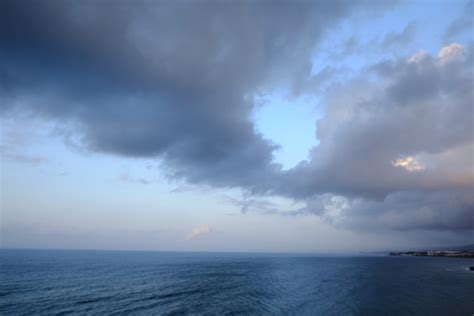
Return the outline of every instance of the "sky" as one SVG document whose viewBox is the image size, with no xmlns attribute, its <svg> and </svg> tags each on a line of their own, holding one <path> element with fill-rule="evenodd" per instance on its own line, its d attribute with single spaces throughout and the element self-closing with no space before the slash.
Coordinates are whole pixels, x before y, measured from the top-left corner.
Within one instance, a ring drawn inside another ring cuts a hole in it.
<svg viewBox="0 0 474 316">
<path fill-rule="evenodd" d="M 146 1 L 5 0 L 0 2 L 0 96 L 1 248 L 45 248 L 191 251 L 317 252 L 382 251 L 469 244 L 474 242 L 474 37 L 474 1 Z"/>
</svg>

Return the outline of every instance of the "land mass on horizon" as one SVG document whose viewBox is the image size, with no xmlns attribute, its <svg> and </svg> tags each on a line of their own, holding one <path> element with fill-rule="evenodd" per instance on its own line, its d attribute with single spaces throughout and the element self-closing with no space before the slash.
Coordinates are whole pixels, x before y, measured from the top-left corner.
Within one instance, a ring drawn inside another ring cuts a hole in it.
<svg viewBox="0 0 474 316">
<path fill-rule="evenodd" d="M 390 252 L 389 255 L 392 256 L 414 256 L 440 257 L 463 258 L 470 258 L 474 259 L 474 251 L 466 250 L 435 250 L 433 251 L 410 251 L 394 252 Z"/>
</svg>

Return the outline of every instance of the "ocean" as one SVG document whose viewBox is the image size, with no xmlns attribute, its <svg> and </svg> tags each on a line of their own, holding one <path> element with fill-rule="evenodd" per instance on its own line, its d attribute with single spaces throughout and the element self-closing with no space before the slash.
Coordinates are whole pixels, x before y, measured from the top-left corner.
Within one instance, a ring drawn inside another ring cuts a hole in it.
<svg viewBox="0 0 474 316">
<path fill-rule="evenodd" d="M 474 315 L 474 272 L 468 271 L 466 267 L 474 265 L 474 260 L 450 258 L 369 256 L 334 256 L 227 253 L 195 253 L 107 251 L 29 250 L 0 250 L 0 314 L 4 315 L 125 314 L 179 315 L 183 314 L 206 315 L 232 315 L 236 314 L 265 315 Z"/>
</svg>

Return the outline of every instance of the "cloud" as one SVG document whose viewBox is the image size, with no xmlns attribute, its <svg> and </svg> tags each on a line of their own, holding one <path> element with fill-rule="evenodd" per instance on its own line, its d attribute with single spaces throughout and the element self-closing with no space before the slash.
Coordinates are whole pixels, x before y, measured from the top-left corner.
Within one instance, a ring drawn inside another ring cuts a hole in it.
<svg viewBox="0 0 474 316">
<path fill-rule="evenodd" d="M 307 201 L 307 205 L 300 210 L 300 214 L 314 214 L 319 216 L 327 222 L 341 228 L 365 231 L 383 231 L 388 229 L 398 231 L 408 231 L 412 230 L 427 231 L 443 231 L 470 232 L 474 224 L 474 200 L 471 193 L 472 189 L 459 189 L 455 190 L 417 191 L 402 191 L 389 194 L 384 200 L 377 200 L 360 197 L 348 197 L 340 195 L 328 194 L 317 195 Z"/>
<path fill-rule="evenodd" d="M 0 147 L 0 154 L 2 158 L 11 160 L 22 163 L 30 164 L 34 166 L 36 166 L 47 163 L 49 161 L 46 157 L 30 155 L 28 154 L 16 152 L 10 152 L 6 150 L 2 147 Z"/>
<path fill-rule="evenodd" d="M 310 151 L 309 158 L 292 169 L 284 171 L 272 158 L 278 146 L 257 132 L 251 117 L 257 94 L 284 88 L 296 94 L 307 93 L 335 74 L 338 69 L 324 68 L 313 77 L 313 55 L 323 35 L 359 10 L 364 11 L 364 4 L 347 1 L 291 3 L 287 2 L 245 1 L 234 2 L 198 1 L 190 3 L 162 1 L 107 2 L 87 1 L 59 1 L 38 2 L 9 0 L 0 2 L 0 110 L 2 114 L 23 111 L 73 127 L 76 137 L 87 150 L 137 158 L 159 158 L 168 176 L 192 184 L 226 188 L 240 188 L 252 196 L 276 195 L 307 203 L 299 212 L 321 215 L 334 223 L 357 227 L 367 224 L 402 229 L 464 230 L 474 209 L 469 194 L 473 188 L 472 149 L 473 47 L 450 44 L 440 50 L 439 57 L 425 52 L 375 63 L 348 81 L 335 83 L 322 98 L 326 111 L 325 116 L 316 122 L 319 144 Z M 383 41 L 389 46 L 411 38 L 415 26 L 409 25 L 400 33 L 388 33 Z M 273 210 L 273 205 L 249 198 L 240 207 Z M 396 166 L 393 161 L 415 157 L 408 164 Z M 424 167 L 414 173 L 406 167 L 416 168 L 417 162 Z"/>
<path fill-rule="evenodd" d="M 196 238 L 202 236 L 206 235 L 212 232 L 212 228 L 211 227 L 207 225 L 203 225 L 203 226 L 196 227 L 191 230 L 185 237 L 186 240 L 191 240 Z"/>
<path fill-rule="evenodd" d="M 473 136 L 472 106 L 473 94 L 472 47 L 463 48 L 458 44 L 452 44 L 440 49 L 439 57 L 433 57 L 427 53 L 417 54 L 418 58 L 403 58 L 379 62 L 357 78 L 334 88 L 326 98 L 327 114 L 317 122 L 317 134 L 320 144 L 311 150 L 310 158 L 284 174 L 275 190 L 277 194 L 295 197 L 306 201 L 308 205 L 301 211 L 326 216 L 336 212 L 339 216 L 330 216 L 332 222 L 342 222 L 348 227 L 371 223 L 375 227 L 384 226 L 395 229 L 417 229 L 464 230 L 471 227 L 474 214 L 474 202 L 470 196 L 474 187 L 474 178 L 472 148 L 474 143 Z M 343 207 L 331 200 L 335 196 L 344 200 Z M 463 52 L 463 58 L 452 58 Z"/>
<path fill-rule="evenodd" d="M 320 144 L 312 149 L 309 160 L 301 162 L 298 166 L 286 173 L 278 191 L 288 191 L 291 195 L 305 197 L 317 193 L 331 192 L 342 194 L 356 194 L 382 198 L 388 193 L 410 188 L 426 189 L 433 187 L 451 187 L 439 166 L 425 162 L 432 166 L 416 175 L 405 172 L 403 168 L 394 167 L 392 162 L 400 157 L 415 157 L 422 154 L 431 154 L 430 159 L 447 151 L 472 144 L 472 105 L 473 93 L 470 88 L 473 78 L 470 66 L 472 55 L 470 51 L 464 60 L 456 60 L 450 63 L 441 63 L 439 59 L 428 55 L 418 62 L 411 62 L 404 58 L 386 61 L 376 64 L 366 73 L 342 86 L 338 85 L 326 97 L 327 114 L 317 122 L 317 134 Z M 459 170 L 465 170 L 464 155 L 459 151 L 457 158 Z"/>
<path fill-rule="evenodd" d="M 474 0 L 468 0 L 466 4 L 462 12 L 463 12 L 460 16 L 450 23 L 444 34 L 444 41 L 447 42 L 451 41 L 454 38 L 464 33 L 471 31 L 472 35 L 472 29 L 474 25 L 474 20 L 472 16 L 472 13 L 474 9 Z"/>
<path fill-rule="evenodd" d="M 394 30 L 386 32 L 383 36 L 377 35 L 368 38 L 366 34 L 358 34 L 355 30 L 358 28 L 356 22 L 352 26 L 353 30 L 350 36 L 337 42 L 336 47 L 329 48 L 330 53 L 325 52 L 328 56 L 330 58 L 336 63 L 346 59 L 351 56 L 359 58 L 362 60 L 370 60 L 379 59 L 381 55 L 398 55 L 405 51 L 416 38 L 419 27 L 417 23 L 413 21 L 405 26 L 402 30 Z"/>
<path fill-rule="evenodd" d="M 142 177 L 135 177 L 131 176 L 128 172 L 125 172 L 121 173 L 118 179 L 122 182 L 125 183 L 135 183 L 139 184 L 146 185 L 153 183 L 155 181 Z"/>
<path fill-rule="evenodd" d="M 250 212 L 255 212 L 263 214 L 282 214 L 283 212 L 279 207 L 277 203 L 272 202 L 266 199 L 258 198 L 247 195 L 249 194 L 244 194 L 240 199 L 229 196 L 224 196 L 224 201 L 240 208 L 241 212 L 244 214 Z"/>
<path fill-rule="evenodd" d="M 449 45 L 442 48 L 439 53 L 439 59 L 441 64 L 443 64 L 462 59 L 464 56 L 464 47 L 461 45 L 457 43 L 453 43 Z"/>
<path fill-rule="evenodd" d="M 393 166 L 398 167 L 405 168 L 407 171 L 414 172 L 423 170 L 424 168 L 418 161 L 417 159 L 411 156 L 407 156 L 409 157 L 398 159 L 392 163 Z"/>
<path fill-rule="evenodd" d="M 202 1 L 184 4 L 165 1 L 104 2 L 86 1 L 79 3 L 71 1 L 53 1 L 34 3 L 21 1 L 2 1 L 0 33 L 1 54 L 0 103 L 2 111 L 28 111 L 75 126 L 84 147 L 89 150 L 134 157 L 161 157 L 169 177 L 185 179 L 189 182 L 224 187 L 242 187 L 256 191 L 262 188 L 258 183 L 271 181 L 281 166 L 272 162 L 273 151 L 278 147 L 256 131 L 251 118 L 254 103 L 253 96 L 258 92 L 285 86 L 311 87 L 320 79 L 311 77 L 311 55 L 324 32 L 352 13 L 359 5 L 337 0 L 329 6 L 323 2 L 277 3 L 270 5 L 264 1 L 241 1 L 233 3 Z M 331 73 L 329 69 L 321 74 L 321 79 Z"/>
<path fill-rule="evenodd" d="M 0 118 L 0 158 L 9 160 L 34 166 L 42 165 L 50 162 L 50 158 L 38 153 L 31 149 L 32 146 L 41 143 L 40 138 L 35 134 L 35 130 L 48 130 L 47 124 L 42 124 L 26 118 L 18 118 L 7 117 L 3 118 Z M 27 123 L 28 125 L 18 130 L 18 126 Z"/>
<path fill-rule="evenodd" d="M 385 50 L 389 49 L 394 46 L 399 46 L 407 44 L 413 40 L 416 32 L 416 25 L 414 22 L 410 22 L 401 32 L 394 32 L 396 31 L 389 32 L 385 35 L 381 43 L 381 47 Z"/>
</svg>

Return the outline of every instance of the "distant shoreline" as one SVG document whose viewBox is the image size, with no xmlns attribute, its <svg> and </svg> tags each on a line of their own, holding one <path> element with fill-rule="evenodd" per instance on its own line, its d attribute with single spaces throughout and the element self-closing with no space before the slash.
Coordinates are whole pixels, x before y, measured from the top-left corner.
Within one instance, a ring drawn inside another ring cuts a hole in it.
<svg viewBox="0 0 474 316">
<path fill-rule="evenodd" d="M 446 251 L 417 251 L 395 252 L 391 252 L 390 251 L 389 256 L 409 256 L 432 257 L 437 257 L 458 258 L 465 258 L 474 259 L 474 251 L 463 250 L 459 251 L 455 250 L 448 250 Z"/>
</svg>

